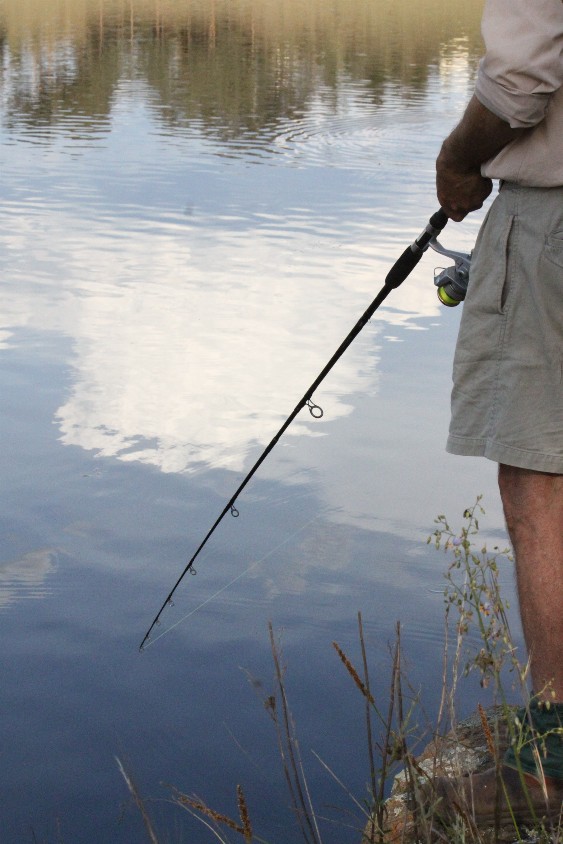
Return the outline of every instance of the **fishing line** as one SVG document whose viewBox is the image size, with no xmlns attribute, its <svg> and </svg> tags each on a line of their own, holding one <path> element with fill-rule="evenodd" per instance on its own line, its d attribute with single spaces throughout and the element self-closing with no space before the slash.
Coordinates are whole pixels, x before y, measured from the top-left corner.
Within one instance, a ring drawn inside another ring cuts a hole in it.
<svg viewBox="0 0 563 844">
<path fill-rule="evenodd" d="M 274 554 L 320 517 L 320 514 L 317 514 L 276 546 L 269 551 L 261 558 L 250 564 L 247 568 L 193 609 L 157 636 L 146 639 L 141 646 L 140 650 L 145 650 L 185 621 L 246 575 L 248 573 Z"/>
<path fill-rule="evenodd" d="M 234 505 L 241 493 L 301 410 L 307 406 L 312 417 L 319 420 L 323 415 L 323 409 L 313 401 L 313 394 L 392 290 L 400 286 L 419 262 L 424 253 L 444 228 L 449 220 L 446 214 L 441 207 L 430 219 L 426 227 L 411 245 L 407 247 L 388 272 L 383 287 L 329 360 L 247 474 L 208 531 L 176 581 L 148 629 L 140 645 L 142 650 L 154 627 L 160 623 L 160 617 L 165 608 L 172 603 L 172 597 L 187 573 L 195 574 L 194 562 L 225 516 L 229 513 L 234 517 L 239 517 L 239 509 Z"/>
</svg>

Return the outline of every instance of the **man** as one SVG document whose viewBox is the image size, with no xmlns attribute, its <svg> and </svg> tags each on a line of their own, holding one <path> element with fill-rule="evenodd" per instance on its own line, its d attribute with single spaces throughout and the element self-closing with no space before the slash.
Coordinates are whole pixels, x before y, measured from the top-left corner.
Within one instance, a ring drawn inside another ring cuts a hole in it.
<svg viewBox="0 0 563 844">
<path fill-rule="evenodd" d="M 498 795 L 495 770 L 454 782 L 442 779 L 435 783 L 443 813 L 450 819 L 461 799 L 479 823 L 493 823 L 497 796 L 503 820 L 510 820 L 509 801 L 519 823 L 560 814 L 563 796 L 563 575 L 563 0 L 486 0 L 482 24 L 486 50 L 479 69 L 475 92 L 462 119 L 443 144 L 437 160 L 437 196 L 449 217 L 457 222 L 482 205 L 492 189 L 492 179 L 500 179 L 500 189 L 477 239 L 454 363 L 454 383 L 448 452 L 484 456 L 499 463 L 499 484 L 508 530 L 514 550 L 521 616 L 535 697 L 530 714 L 537 732 L 547 736 L 541 762 L 529 747 L 517 755 L 510 749 L 501 768 L 503 784 Z"/>
</svg>

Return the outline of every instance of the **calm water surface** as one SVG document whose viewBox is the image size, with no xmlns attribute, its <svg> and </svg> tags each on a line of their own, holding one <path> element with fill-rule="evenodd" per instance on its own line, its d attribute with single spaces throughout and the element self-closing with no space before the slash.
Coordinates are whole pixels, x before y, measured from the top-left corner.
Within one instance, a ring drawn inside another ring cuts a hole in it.
<svg viewBox="0 0 563 844">
<path fill-rule="evenodd" d="M 133 0 L 1 0 L 0 7 L 2 178 L 0 212 L 0 416 L 2 497 L 0 507 L 1 744 L 1 842 L 138 842 L 146 839 L 113 757 L 123 758 L 150 804 L 163 842 L 212 841 L 208 830 L 167 802 L 169 782 L 229 814 L 236 814 L 235 785 L 244 784 L 257 832 L 270 842 L 297 842 L 271 725 L 261 703 L 273 686 L 267 622 L 281 634 L 288 688 L 314 799 L 326 821 L 324 842 L 359 841 L 352 803 L 310 752 L 314 749 L 361 800 L 368 780 L 361 702 L 330 645 L 336 639 L 357 661 L 356 612 L 363 613 L 375 691 L 384 698 L 388 680 L 387 645 L 400 618 L 411 680 L 433 713 L 440 683 L 443 559 L 424 544 L 438 512 L 447 512 L 458 525 L 463 509 L 484 492 L 489 537 L 504 541 L 493 464 L 447 456 L 443 449 L 447 430 L 451 358 L 460 313 L 439 308 L 432 281 L 436 258 L 428 256 L 372 320 L 315 396 L 326 413 L 321 421 L 302 413 L 238 503 L 242 516 L 222 523 L 144 654 L 137 650 L 146 628 L 189 557 L 241 479 L 382 284 L 387 269 L 436 209 L 432 166 L 440 141 L 464 109 L 478 60 L 480 3 L 400 0 L 215 0 Z M 451 248 L 471 249 L 482 214 L 448 229 L 442 238 Z M 479 693 L 469 684 L 461 707 L 472 709 Z"/>
</svg>

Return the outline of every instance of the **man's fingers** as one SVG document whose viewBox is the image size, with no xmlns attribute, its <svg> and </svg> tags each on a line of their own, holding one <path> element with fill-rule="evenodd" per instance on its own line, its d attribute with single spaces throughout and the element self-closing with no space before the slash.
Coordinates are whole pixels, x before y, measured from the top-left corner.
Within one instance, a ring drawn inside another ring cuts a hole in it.
<svg viewBox="0 0 563 844">
<path fill-rule="evenodd" d="M 460 222 L 466 217 L 469 212 L 462 212 L 456 209 L 450 208 L 444 208 L 445 212 L 446 212 L 447 216 L 455 222 Z"/>
<path fill-rule="evenodd" d="M 450 168 L 439 167 L 437 174 L 437 194 L 440 204 L 444 209 L 449 218 L 457 222 L 463 220 L 469 213 L 482 207 L 485 200 L 492 191 L 492 180 L 483 177 L 478 173 L 467 173 L 455 172 Z"/>
</svg>

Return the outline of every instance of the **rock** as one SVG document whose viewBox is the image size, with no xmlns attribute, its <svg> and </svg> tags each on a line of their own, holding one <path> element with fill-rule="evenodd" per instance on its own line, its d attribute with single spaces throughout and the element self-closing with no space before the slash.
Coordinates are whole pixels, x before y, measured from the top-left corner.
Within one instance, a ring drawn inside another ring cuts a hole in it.
<svg viewBox="0 0 563 844">
<path fill-rule="evenodd" d="M 494 759 L 488 744 L 480 714 L 476 712 L 443 737 L 435 737 L 415 760 L 416 767 L 420 769 L 419 778 L 439 776 L 455 777 L 488 769 L 494 765 Z M 407 803 L 409 788 L 407 773 L 403 770 L 395 777 L 390 797 L 386 800 L 383 835 L 373 834 L 372 822 L 368 823 L 362 837 L 362 844 L 418 844 L 426 844 L 428 837 L 417 833 L 412 814 Z M 492 707 L 484 713 L 499 754 L 503 754 L 507 744 L 507 730 L 502 707 Z M 514 827 L 501 831 L 497 840 L 516 844 Z M 479 831 L 481 844 L 492 844 L 494 837 L 494 829 Z M 540 839 L 532 834 L 527 837 L 522 831 L 517 844 L 539 844 Z M 436 837 L 436 841 L 445 839 Z"/>
</svg>

